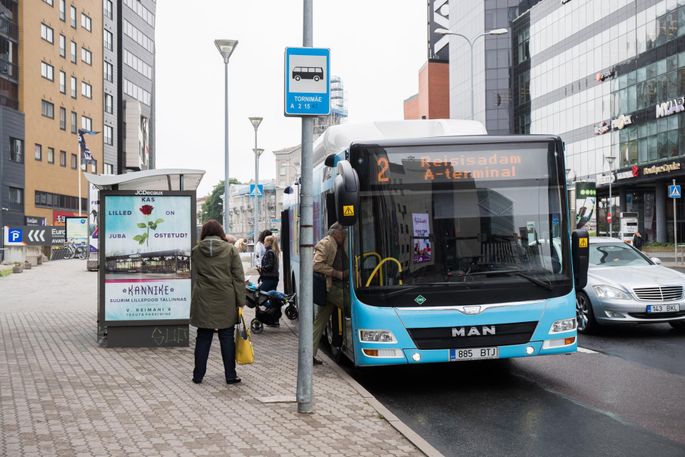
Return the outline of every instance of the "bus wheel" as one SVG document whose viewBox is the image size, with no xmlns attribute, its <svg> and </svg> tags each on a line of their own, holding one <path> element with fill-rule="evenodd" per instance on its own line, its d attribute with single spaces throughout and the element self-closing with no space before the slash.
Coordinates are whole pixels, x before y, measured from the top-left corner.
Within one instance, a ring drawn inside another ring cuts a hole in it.
<svg viewBox="0 0 685 457">
<path fill-rule="evenodd" d="M 313 77 L 314 81 L 318 82 L 320 79 L 320 78 L 318 75 Z"/>
<path fill-rule="evenodd" d="M 294 78 L 296 81 L 300 81 L 301 79 L 302 78 L 298 75 L 297 74 Z"/>
</svg>

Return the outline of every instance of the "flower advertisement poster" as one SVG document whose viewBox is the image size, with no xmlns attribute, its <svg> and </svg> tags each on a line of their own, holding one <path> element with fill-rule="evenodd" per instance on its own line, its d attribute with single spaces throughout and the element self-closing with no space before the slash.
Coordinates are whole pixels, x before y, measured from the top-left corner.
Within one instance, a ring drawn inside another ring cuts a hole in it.
<svg viewBox="0 0 685 457">
<path fill-rule="evenodd" d="M 105 321 L 138 321 L 185 320 L 189 318 L 191 291 L 190 257 L 192 245 L 192 198 L 188 195 L 158 195 L 147 191 L 144 195 L 105 195 L 103 212 L 101 220 L 104 224 L 104 232 L 100 240 L 103 245 L 105 260 L 104 264 L 105 286 L 104 295 Z"/>
</svg>

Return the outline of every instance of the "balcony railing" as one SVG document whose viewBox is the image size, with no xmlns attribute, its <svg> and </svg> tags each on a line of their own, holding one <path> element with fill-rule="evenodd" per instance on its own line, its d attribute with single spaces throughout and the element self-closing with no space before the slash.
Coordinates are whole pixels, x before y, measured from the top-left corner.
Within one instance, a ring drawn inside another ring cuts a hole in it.
<svg viewBox="0 0 685 457">
<path fill-rule="evenodd" d="M 16 81 L 18 81 L 19 77 L 19 69 L 18 65 L 12 63 L 4 57 L 0 56 L 0 76 L 4 76 Z"/>
<path fill-rule="evenodd" d="M 0 15 L 0 35 L 3 35 L 15 41 L 19 40 L 18 39 L 18 25 L 13 22 L 6 17 Z"/>
</svg>

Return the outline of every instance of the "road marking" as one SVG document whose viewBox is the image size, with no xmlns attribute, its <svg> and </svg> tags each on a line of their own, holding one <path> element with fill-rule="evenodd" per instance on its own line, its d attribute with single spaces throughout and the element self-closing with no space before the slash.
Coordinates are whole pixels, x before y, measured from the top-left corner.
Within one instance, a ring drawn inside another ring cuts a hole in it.
<svg viewBox="0 0 685 457">
<path fill-rule="evenodd" d="M 577 350 L 578 352 L 591 354 L 595 354 L 598 352 L 585 348 L 583 348 L 579 346 L 578 345 Z"/>
</svg>

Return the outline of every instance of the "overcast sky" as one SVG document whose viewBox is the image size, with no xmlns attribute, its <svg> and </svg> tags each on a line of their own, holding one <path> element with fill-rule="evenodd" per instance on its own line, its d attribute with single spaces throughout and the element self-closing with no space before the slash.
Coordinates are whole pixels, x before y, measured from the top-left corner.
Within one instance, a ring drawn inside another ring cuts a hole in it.
<svg viewBox="0 0 685 457">
<path fill-rule="evenodd" d="M 264 0 L 260 1 L 202 0 L 193 3 L 193 7 L 179 7 L 176 1 L 157 2 L 156 21 L 156 149 L 158 168 L 199 168 L 207 171 L 197 195 L 205 195 L 224 175 L 224 63 L 213 42 L 217 38 L 240 40 L 229 64 L 229 127 L 230 175 L 246 182 L 254 177 L 254 131 L 247 116 L 261 116 L 265 118 L 259 129 L 259 147 L 266 149 L 260 161 L 260 180 L 275 177 L 275 163 L 272 151 L 300 143 L 300 119 L 283 116 L 283 59 L 285 46 L 302 46 L 302 0 Z M 418 0 L 314 0 L 314 46 L 331 48 L 331 73 L 342 77 L 347 97 L 350 122 L 403 118 L 403 100 L 418 91 L 418 71 L 426 59 L 426 2 Z"/>
</svg>

